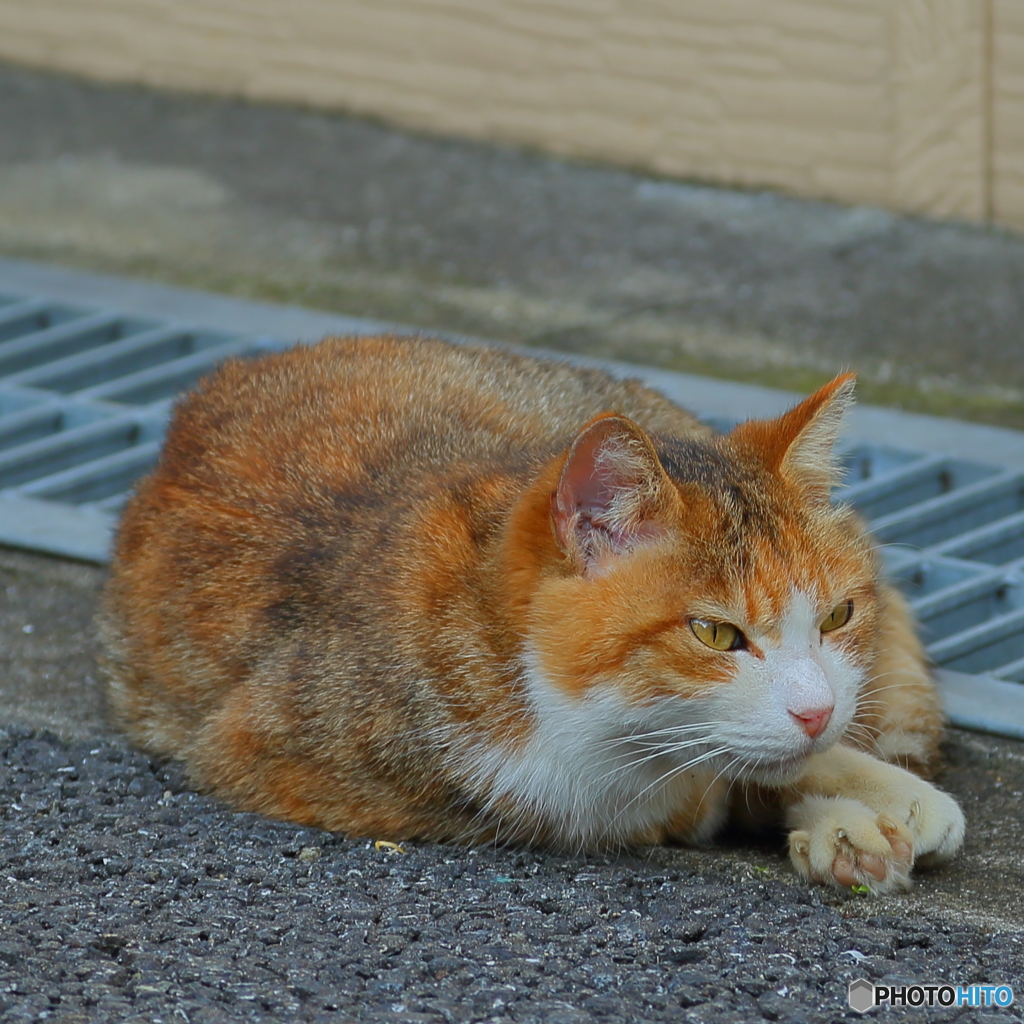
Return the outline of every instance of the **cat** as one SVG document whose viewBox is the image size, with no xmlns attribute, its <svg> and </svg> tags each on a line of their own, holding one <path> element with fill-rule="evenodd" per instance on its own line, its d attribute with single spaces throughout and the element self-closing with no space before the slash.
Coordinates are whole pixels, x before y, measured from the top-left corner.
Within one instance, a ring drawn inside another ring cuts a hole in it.
<svg viewBox="0 0 1024 1024">
<path fill-rule="evenodd" d="M 231 360 L 177 403 L 160 460 L 125 507 L 101 616 L 112 707 L 121 727 L 146 751 L 183 760 L 193 784 L 243 809 L 355 836 L 540 845 L 574 851 L 668 842 L 707 843 L 732 815 L 776 818 L 788 828 L 791 863 L 809 881 L 881 892 L 908 886 L 912 865 L 951 858 L 963 842 L 964 817 L 953 799 L 922 778 L 935 768 L 943 718 L 906 603 L 880 576 L 877 550 L 854 512 L 829 500 L 836 476 L 832 447 L 853 391 L 853 375 L 840 376 L 776 420 L 746 422 L 720 436 L 654 390 L 595 370 L 491 348 L 382 336 L 332 339 L 252 361 Z"/>
</svg>

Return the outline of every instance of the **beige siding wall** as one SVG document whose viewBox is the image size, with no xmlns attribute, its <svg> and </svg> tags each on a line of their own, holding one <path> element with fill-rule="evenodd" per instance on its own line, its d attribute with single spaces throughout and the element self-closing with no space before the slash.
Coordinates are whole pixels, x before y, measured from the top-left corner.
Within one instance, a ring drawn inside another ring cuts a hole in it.
<svg viewBox="0 0 1024 1024">
<path fill-rule="evenodd" d="M 991 167 L 993 216 L 996 223 L 1024 228 L 1024 0 L 995 0 L 993 15 L 992 80 L 992 154 Z"/>
<path fill-rule="evenodd" d="M 892 148 L 891 204 L 901 209 L 935 215 L 986 219 L 990 200 L 987 173 L 988 119 L 986 90 L 988 11 L 986 3 L 961 0 L 898 0 L 894 5 L 894 67 L 891 92 L 894 109 Z"/>
<path fill-rule="evenodd" d="M 878 204 L 937 215 L 1024 222 L 1024 0 L 629 0 L 0 0 L 0 58 L 110 79 L 307 103 L 376 115 L 407 126 L 534 145 L 557 153 L 602 159 L 673 175 L 738 185 L 775 187 L 808 196 Z"/>
</svg>

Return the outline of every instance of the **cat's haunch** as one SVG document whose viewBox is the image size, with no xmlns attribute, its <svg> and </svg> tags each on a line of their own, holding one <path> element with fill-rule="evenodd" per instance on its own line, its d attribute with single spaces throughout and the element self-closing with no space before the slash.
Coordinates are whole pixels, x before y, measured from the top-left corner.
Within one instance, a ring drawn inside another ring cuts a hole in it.
<svg viewBox="0 0 1024 1024">
<path fill-rule="evenodd" d="M 906 885 L 915 858 L 948 858 L 962 844 L 964 818 L 952 799 L 916 775 L 934 767 L 942 717 L 905 602 L 880 580 L 876 550 L 856 515 L 828 500 L 834 477 L 832 449 L 853 380 L 840 376 L 777 420 L 748 422 L 719 437 L 657 392 L 596 370 L 437 341 L 376 337 L 336 339 L 254 361 L 230 361 L 177 405 L 158 466 L 137 488 L 121 523 L 102 619 L 112 704 L 123 728 L 146 750 L 185 761 L 192 782 L 237 807 L 357 836 L 544 844 L 570 850 L 710 839 L 732 810 L 786 820 L 793 863 L 809 879 L 882 891 Z"/>
</svg>

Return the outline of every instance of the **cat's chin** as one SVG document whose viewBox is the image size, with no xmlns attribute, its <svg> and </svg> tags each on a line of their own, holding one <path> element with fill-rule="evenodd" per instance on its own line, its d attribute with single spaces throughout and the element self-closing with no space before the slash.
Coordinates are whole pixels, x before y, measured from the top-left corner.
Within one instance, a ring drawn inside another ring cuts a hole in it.
<svg viewBox="0 0 1024 1024">
<path fill-rule="evenodd" d="M 804 772 L 808 757 L 810 752 L 798 754 L 776 761 L 748 766 L 738 773 L 737 778 L 743 781 L 774 788 L 787 785 L 796 781 Z"/>
</svg>

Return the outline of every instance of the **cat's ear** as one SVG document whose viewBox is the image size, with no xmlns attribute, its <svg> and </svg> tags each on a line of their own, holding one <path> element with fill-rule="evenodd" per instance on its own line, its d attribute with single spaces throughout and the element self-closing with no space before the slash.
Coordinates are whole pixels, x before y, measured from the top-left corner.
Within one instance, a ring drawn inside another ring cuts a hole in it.
<svg viewBox="0 0 1024 1024">
<path fill-rule="evenodd" d="M 779 418 L 768 421 L 752 421 L 737 427 L 733 434 L 736 439 L 757 447 L 770 468 L 786 479 L 800 486 L 811 497 L 826 502 L 838 475 L 834 449 L 844 414 L 853 402 L 855 374 L 847 373 L 838 376 Z"/>
<path fill-rule="evenodd" d="M 584 427 L 569 450 L 551 504 L 553 528 L 558 545 L 583 574 L 595 574 L 613 566 L 615 559 L 667 535 L 671 502 L 678 499 L 649 438 L 640 427 L 625 417 L 605 414 Z"/>
</svg>

